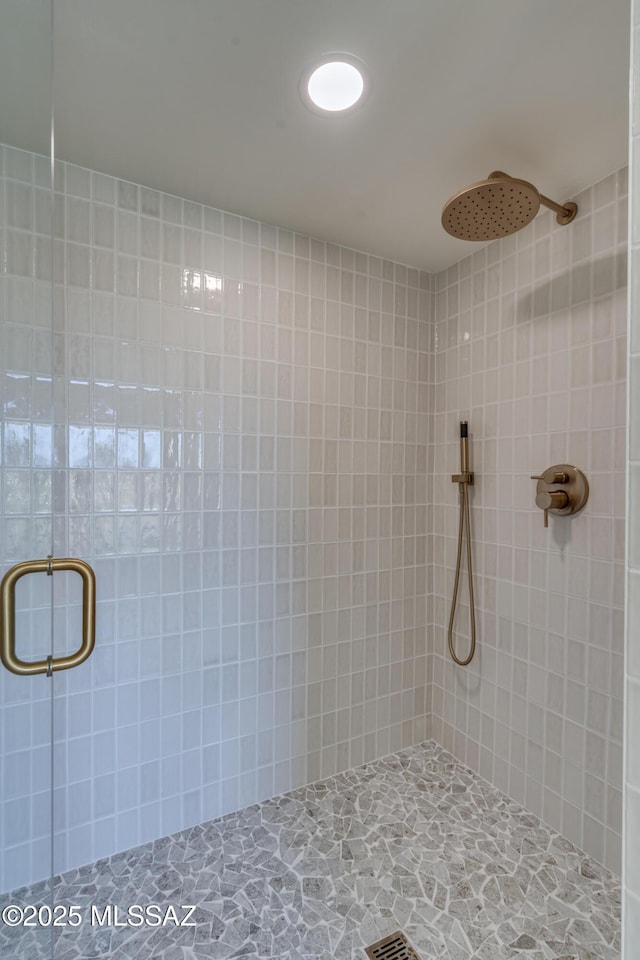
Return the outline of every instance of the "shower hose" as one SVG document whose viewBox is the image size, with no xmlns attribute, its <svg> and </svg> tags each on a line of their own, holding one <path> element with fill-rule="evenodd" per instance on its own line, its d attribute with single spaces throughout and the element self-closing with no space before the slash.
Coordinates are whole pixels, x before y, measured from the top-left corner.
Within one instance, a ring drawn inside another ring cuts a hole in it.
<svg viewBox="0 0 640 960">
<path fill-rule="evenodd" d="M 475 652 L 476 642 L 475 605 L 474 599 L 472 561 L 469 495 L 469 481 L 459 482 L 460 501 L 458 536 L 456 570 L 448 629 L 448 646 L 450 654 L 455 663 L 461 666 L 467 666 L 473 658 Z M 453 636 L 454 621 L 458 598 L 461 568 L 463 541 L 466 530 L 466 560 L 468 580 L 471 634 L 471 642 L 469 652 L 466 658 L 461 658 L 456 654 Z M 463 471 L 466 467 L 466 463 L 463 463 Z M 464 437 L 466 441 L 466 429 L 465 429 Z"/>
</svg>

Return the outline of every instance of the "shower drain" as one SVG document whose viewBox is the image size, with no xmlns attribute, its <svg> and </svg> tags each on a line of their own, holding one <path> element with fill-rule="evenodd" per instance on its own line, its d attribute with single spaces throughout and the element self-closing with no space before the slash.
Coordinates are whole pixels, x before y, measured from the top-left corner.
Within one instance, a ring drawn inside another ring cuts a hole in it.
<svg viewBox="0 0 640 960">
<path fill-rule="evenodd" d="M 396 931 L 370 946 L 364 949 L 370 960 L 420 960 L 418 955 L 402 932 Z"/>
</svg>

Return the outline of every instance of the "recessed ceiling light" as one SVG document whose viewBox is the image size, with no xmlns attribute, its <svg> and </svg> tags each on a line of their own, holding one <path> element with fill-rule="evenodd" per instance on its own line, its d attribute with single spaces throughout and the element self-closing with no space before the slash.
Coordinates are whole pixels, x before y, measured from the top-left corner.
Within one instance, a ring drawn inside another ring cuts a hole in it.
<svg viewBox="0 0 640 960">
<path fill-rule="evenodd" d="M 368 91 L 369 84 L 367 72 L 363 62 L 350 54 L 337 53 L 325 55 L 304 71 L 300 81 L 300 93 L 305 104 L 315 112 L 323 114 L 342 114 L 352 109 L 361 102 Z"/>
</svg>

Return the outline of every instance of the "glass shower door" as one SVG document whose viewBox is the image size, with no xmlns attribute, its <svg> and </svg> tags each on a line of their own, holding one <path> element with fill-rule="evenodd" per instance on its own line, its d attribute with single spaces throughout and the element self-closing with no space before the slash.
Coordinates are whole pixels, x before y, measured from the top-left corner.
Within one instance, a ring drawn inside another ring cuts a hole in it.
<svg viewBox="0 0 640 960">
<path fill-rule="evenodd" d="M 53 554 L 53 474 L 54 452 L 53 407 L 53 208 L 51 148 L 51 8 L 48 0 L 4 0 L 0 6 L 0 410 L 0 577 L 4 577 L 2 594 L 0 693 L 0 955 L 4 958 L 53 956 L 53 787 L 52 746 L 54 686 L 48 661 L 52 654 L 53 595 L 48 556 Z M 37 661 L 45 668 L 35 673 Z M 20 566 L 38 560 L 37 566 Z"/>
<path fill-rule="evenodd" d="M 78 382 L 68 371 L 75 360 L 68 331 L 67 274 L 74 266 L 67 252 L 68 208 L 53 155 L 54 135 L 52 92 L 53 7 L 50 0 L 3 0 L 0 10 L 0 402 L 2 406 L 0 452 L 0 954 L 3 958 L 54 957 L 61 934 L 83 924 L 82 912 L 57 899 L 53 877 L 81 856 L 91 815 L 91 752 L 83 749 L 91 732 L 90 668 L 81 669 L 93 651 L 95 636 L 95 578 L 91 566 L 69 553 L 82 540 L 71 512 L 82 498 L 83 480 L 71 469 L 83 456 L 89 441 L 86 430 L 69 426 L 69 398 L 77 402 Z"/>
</svg>

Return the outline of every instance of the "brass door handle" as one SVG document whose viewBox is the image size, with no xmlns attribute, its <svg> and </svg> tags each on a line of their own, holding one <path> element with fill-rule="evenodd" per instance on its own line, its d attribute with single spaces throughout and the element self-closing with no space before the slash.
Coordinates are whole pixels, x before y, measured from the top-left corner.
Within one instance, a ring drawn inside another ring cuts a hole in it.
<svg viewBox="0 0 640 960">
<path fill-rule="evenodd" d="M 44 673 L 50 675 L 56 671 L 72 668 L 81 664 L 91 655 L 95 645 L 95 574 L 91 567 L 83 561 L 75 558 L 65 558 L 55 559 L 51 557 L 41 560 L 28 561 L 17 564 L 6 573 L 0 585 L 0 660 L 9 671 L 17 675 L 26 676 Z M 36 573 L 46 573 L 51 576 L 56 571 L 73 571 L 81 576 L 83 584 L 83 594 L 82 641 L 80 648 L 73 654 L 58 658 L 49 657 L 45 660 L 35 661 L 23 661 L 17 656 L 15 648 L 15 587 L 18 580 L 25 575 Z"/>
</svg>

